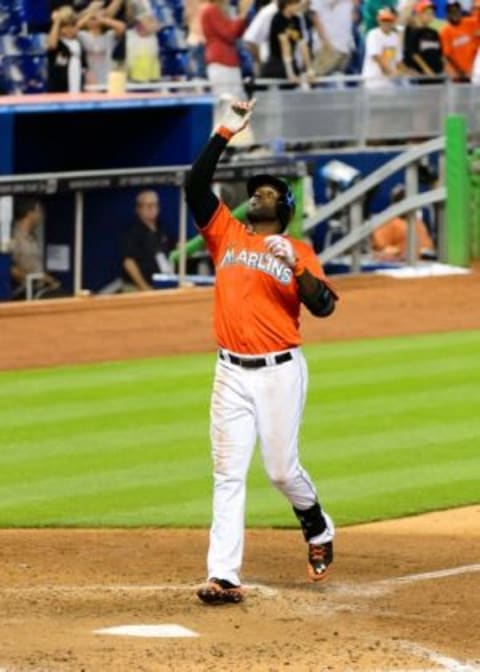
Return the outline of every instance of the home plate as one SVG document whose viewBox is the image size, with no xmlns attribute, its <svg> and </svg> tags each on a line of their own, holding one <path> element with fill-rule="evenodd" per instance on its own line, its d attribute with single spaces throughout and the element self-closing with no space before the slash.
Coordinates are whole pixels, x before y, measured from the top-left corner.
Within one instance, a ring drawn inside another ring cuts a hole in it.
<svg viewBox="0 0 480 672">
<path fill-rule="evenodd" d="M 152 638 L 174 638 L 199 637 L 198 633 L 177 624 L 163 624 L 159 625 L 125 625 L 95 630 L 94 634 L 125 636 Z"/>
</svg>

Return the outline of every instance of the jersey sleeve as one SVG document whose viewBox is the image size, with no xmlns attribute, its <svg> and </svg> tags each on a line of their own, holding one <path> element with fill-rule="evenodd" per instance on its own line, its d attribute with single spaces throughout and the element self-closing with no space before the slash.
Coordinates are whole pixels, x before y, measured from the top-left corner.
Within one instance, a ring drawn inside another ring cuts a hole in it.
<svg viewBox="0 0 480 672">
<path fill-rule="evenodd" d="M 243 228 L 243 224 L 234 218 L 231 212 L 223 202 L 220 202 L 212 217 L 206 226 L 199 229 L 214 262 L 216 264 L 226 243 L 226 239 L 235 239 Z"/>
</svg>

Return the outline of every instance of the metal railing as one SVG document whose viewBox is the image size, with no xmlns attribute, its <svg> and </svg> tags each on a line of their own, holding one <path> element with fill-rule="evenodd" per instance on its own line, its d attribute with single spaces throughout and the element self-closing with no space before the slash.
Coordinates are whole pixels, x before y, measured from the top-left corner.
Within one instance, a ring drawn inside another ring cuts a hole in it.
<svg viewBox="0 0 480 672">
<path fill-rule="evenodd" d="M 414 266 L 416 259 L 415 220 L 415 211 L 419 208 L 444 202 L 446 198 L 446 189 L 442 187 L 418 194 L 418 164 L 420 160 L 435 152 L 443 152 L 445 148 L 445 139 L 440 137 L 412 147 L 382 166 L 326 204 L 321 206 L 304 222 L 303 230 L 306 234 L 337 213 L 348 209 L 351 229 L 348 233 L 320 254 L 320 259 L 325 263 L 352 249 L 352 270 L 358 273 L 361 263 L 361 243 L 377 229 L 394 217 L 406 215 L 408 220 L 407 263 Z M 400 170 L 406 168 L 406 198 L 363 222 L 362 202 L 369 191 Z M 439 231 L 439 255 L 444 256 L 443 231 Z"/>
<path fill-rule="evenodd" d="M 391 85 L 383 88 L 368 88 L 360 75 L 336 75 L 316 79 L 312 85 L 291 86 L 285 79 L 258 79 L 248 83 L 249 90 L 256 99 L 255 113 L 250 121 L 254 144 L 274 145 L 280 138 L 283 143 L 309 142 L 332 143 L 344 143 L 360 146 L 384 140 L 408 141 L 413 138 L 435 138 L 442 134 L 445 117 L 451 114 L 465 115 L 471 135 L 480 134 L 480 86 L 467 83 L 457 83 L 440 78 L 433 84 L 419 84 L 421 77 L 392 79 Z M 126 92 L 164 92 L 205 93 L 211 89 L 207 79 L 179 79 L 142 84 L 126 83 Z M 88 91 L 105 92 L 106 86 L 96 85 L 87 87 Z"/>
<path fill-rule="evenodd" d="M 280 138 L 287 143 L 303 142 L 344 143 L 360 146 L 384 140 L 399 140 L 424 139 L 436 137 L 444 133 L 444 121 L 447 115 L 453 114 L 464 115 L 467 119 L 469 133 L 473 136 L 480 133 L 480 86 L 447 82 L 419 85 L 406 79 L 398 80 L 397 84 L 390 87 L 369 89 L 363 86 L 361 78 L 332 76 L 316 84 L 316 88 L 285 90 L 271 84 L 271 80 L 267 80 L 268 88 L 261 91 L 262 80 L 256 81 L 256 108 L 251 122 L 254 139 L 259 143 L 273 143 Z"/>
</svg>

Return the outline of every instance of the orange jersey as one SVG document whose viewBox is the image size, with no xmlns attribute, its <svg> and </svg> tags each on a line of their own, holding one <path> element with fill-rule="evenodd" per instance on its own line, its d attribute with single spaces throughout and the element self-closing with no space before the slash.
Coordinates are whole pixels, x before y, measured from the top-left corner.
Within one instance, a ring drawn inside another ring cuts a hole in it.
<svg viewBox="0 0 480 672">
<path fill-rule="evenodd" d="M 408 226 L 407 221 L 403 218 L 397 217 L 389 221 L 374 232 L 372 236 L 372 246 L 374 250 L 381 251 L 388 247 L 393 247 L 398 248 L 399 258 L 405 258 L 407 249 Z M 434 245 L 424 223 L 420 218 L 415 219 L 415 228 L 417 248 L 417 257 L 421 252 L 426 250 L 433 251 Z"/>
<path fill-rule="evenodd" d="M 459 25 L 446 24 L 442 29 L 440 34 L 443 53 L 447 59 L 452 59 L 457 66 L 460 67 L 465 74 L 469 75 L 472 69 L 475 56 L 477 43 L 474 34 L 474 29 L 472 22 L 462 19 Z"/>
<path fill-rule="evenodd" d="M 300 302 L 297 282 L 290 267 L 268 252 L 262 235 L 249 231 L 246 226 L 236 219 L 224 204 L 220 204 L 208 225 L 200 229 L 216 268 L 214 321 L 215 336 L 220 347 L 241 354 L 263 354 L 287 349 L 302 344 L 299 330 Z M 325 275 L 311 247 L 295 239 L 289 238 L 298 259 L 313 275 L 325 282 Z"/>
</svg>

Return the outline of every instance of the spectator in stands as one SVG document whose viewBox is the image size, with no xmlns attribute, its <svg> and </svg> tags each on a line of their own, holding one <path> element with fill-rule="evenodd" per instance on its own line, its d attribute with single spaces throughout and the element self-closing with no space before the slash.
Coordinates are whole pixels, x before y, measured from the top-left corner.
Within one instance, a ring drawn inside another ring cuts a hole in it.
<svg viewBox="0 0 480 672">
<path fill-rule="evenodd" d="M 190 50 L 193 64 L 192 69 L 192 74 L 196 77 L 207 79 L 207 73 L 205 59 L 205 38 L 202 27 L 202 12 L 206 5 L 206 0 L 185 0 L 185 18 L 188 32 L 187 37 L 187 44 Z"/>
<path fill-rule="evenodd" d="M 87 65 L 84 52 L 77 35 L 76 16 L 71 7 L 63 6 L 53 12 L 51 28 L 47 40 L 48 62 L 48 78 L 47 87 L 50 92 L 64 92 L 77 93 L 82 90 Z"/>
<path fill-rule="evenodd" d="M 380 9 L 384 9 L 389 8 L 396 14 L 397 0 L 364 0 L 361 4 L 361 9 L 363 29 L 365 34 L 368 34 L 373 28 L 377 28 L 379 25 L 378 17 Z"/>
<path fill-rule="evenodd" d="M 243 36 L 243 41 L 253 57 L 257 74 L 261 69 L 262 65 L 268 60 L 269 54 L 269 41 L 271 24 L 274 16 L 279 9 L 277 0 L 273 0 L 260 8 L 253 18 L 246 30 Z"/>
<path fill-rule="evenodd" d="M 446 72 L 451 79 L 458 82 L 469 82 L 476 53 L 476 40 L 474 36 L 474 28 L 471 21 L 462 15 L 462 5 L 456 0 L 447 3 L 447 19 L 448 23 L 442 28 L 441 33 L 442 50 L 446 61 Z"/>
<path fill-rule="evenodd" d="M 153 273 L 171 273 L 173 269 L 168 259 L 168 255 L 175 245 L 162 228 L 159 220 L 160 212 L 160 202 L 157 193 L 152 190 L 144 190 L 137 195 L 135 212 L 136 216 L 132 227 L 126 236 L 124 243 L 122 270 L 124 285 L 124 291 L 147 291 L 153 289 L 152 279 Z"/>
<path fill-rule="evenodd" d="M 392 86 L 392 79 L 409 71 L 402 64 L 402 53 L 401 38 L 395 28 L 396 20 L 396 15 L 390 8 L 386 7 L 379 10 L 377 16 L 379 27 L 371 29 L 366 36 L 365 54 L 362 75 L 368 88 L 382 88 Z"/>
<path fill-rule="evenodd" d="M 80 18 L 77 24 L 78 36 L 84 50 L 88 66 L 87 79 L 89 84 L 101 85 L 106 86 L 108 82 L 108 77 L 112 64 L 112 55 L 117 39 L 122 37 L 126 28 L 125 23 L 109 16 L 106 11 L 93 5 Z"/>
<path fill-rule="evenodd" d="M 151 0 L 126 0 L 129 22 L 134 23 L 141 17 L 145 15 L 150 15 L 150 16 L 154 14 Z"/>
<path fill-rule="evenodd" d="M 406 219 L 402 217 L 395 217 L 375 231 L 372 236 L 372 248 L 376 257 L 381 260 L 392 261 L 402 261 L 406 260 L 408 239 L 408 224 Z M 421 211 L 417 211 L 415 220 L 416 252 L 418 258 L 429 259 L 435 258 L 435 252 L 434 245 L 427 228 L 422 218 Z M 393 188 L 390 195 L 390 203 L 392 204 L 405 199 L 405 186 L 400 184 Z"/>
<path fill-rule="evenodd" d="M 158 81 L 161 76 L 161 68 L 157 33 L 162 27 L 153 14 L 146 13 L 137 15 L 134 26 L 126 31 L 126 50 L 127 76 L 130 81 L 143 83 L 147 82 Z"/>
<path fill-rule="evenodd" d="M 80 12 L 84 10 L 91 4 L 91 0 L 50 0 L 50 12 L 52 13 L 57 10 L 64 6 L 69 6 L 75 12 Z"/>
<path fill-rule="evenodd" d="M 211 85 L 213 93 L 218 97 L 227 96 L 242 100 L 245 96 L 239 57 L 236 44 L 244 32 L 246 25 L 245 17 L 252 2 L 243 5 L 237 17 L 231 19 L 228 14 L 228 5 L 226 0 L 208 0 L 201 14 L 201 25 L 205 39 L 205 58 L 207 66 L 207 75 Z"/>
<path fill-rule="evenodd" d="M 431 0 L 417 0 L 414 9 L 414 22 L 406 27 L 404 39 L 404 63 L 408 67 L 426 77 L 416 81 L 420 83 L 431 83 L 439 80 L 428 79 L 443 74 L 444 70 L 442 47 L 439 33 L 432 25 L 434 17 L 434 6 Z"/>
<path fill-rule="evenodd" d="M 473 0 L 471 15 L 465 18 L 464 21 L 471 30 L 474 41 L 474 47 L 475 55 L 472 67 L 471 78 L 471 82 L 476 85 L 480 84 L 480 0 Z"/>
<path fill-rule="evenodd" d="M 337 72 L 345 72 L 354 46 L 353 36 L 354 0 L 312 0 L 312 7 L 318 18 L 315 25 L 320 41 L 320 48 L 315 50 L 315 55 L 313 63 L 313 67 L 317 76 L 325 76 Z"/>
<path fill-rule="evenodd" d="M 306 38 L 302 30 L 301 22 L 298 14 L 301 10 L 301 3 L 297 0 L 278 0 L 279 9 L 272 19 L 269 40 L 269 56 L 267 61 L 263 66 L 261 72 L 262 77 L 280 79 L 286 79 L 291 83 L 297 84 L 301 83 L 300 72 L 304 69 L 308 80 L 312 80 L 315 74 L 313 70 L 311 58 Z"/>
<path fill-rule="evenodd" d="M 32 280 L 33 298 L 50 298 L 65 296 L 59 281 L 45 271 L 42 250 L 36 234 L 37 229 L 42 220 L 43 215 L 41 206 L 38 200 L 24 197 L 15 199 L 14 206 L 14 222 L 12 244 L 12 263 L 11 272 L 13 289 L 12 298 L 16 300 L 26 298 L 27 288 L 27 277 L 31 274 L 36 274 L 36 278 Z"/>
</svg>

